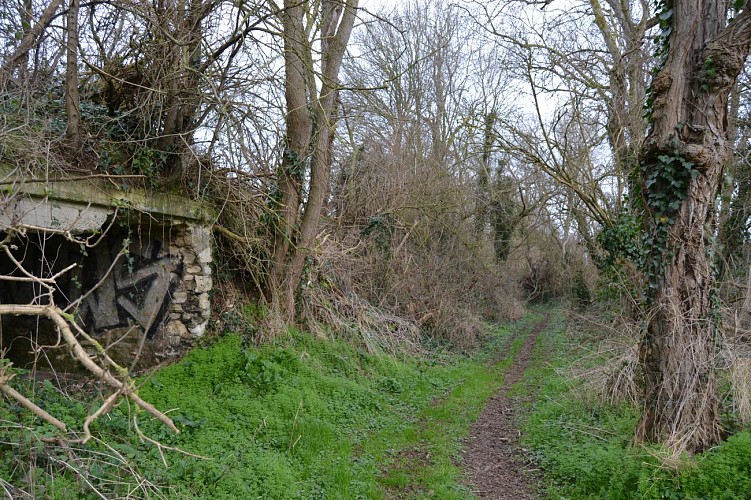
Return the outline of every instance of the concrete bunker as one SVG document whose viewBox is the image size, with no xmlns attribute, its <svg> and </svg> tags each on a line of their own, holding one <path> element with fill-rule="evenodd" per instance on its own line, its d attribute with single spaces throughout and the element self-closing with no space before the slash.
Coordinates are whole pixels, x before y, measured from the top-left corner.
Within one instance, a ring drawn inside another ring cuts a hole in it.
<svg viewBox="0 0 751 500">
<path fill-rule="evenodd" d="M 210 317 L 211 267 L 210 216 L 201 205 L 173 196 L 131 189 L 127 193 L 97 183 L 57 182 L 16 186 L 0 199 L 0 240 L 9 238 L 10 254 L 0 260 L 0 304 L 46 304 L 52 294 L 55 305 L 66 310 L 85 331 L 99 342 L 116 362 L 130 368 L 145 368 L 180 354 L 204 334 Z M 0 348 L 16 367 L 75 371 L 79 369 L 59 340 L 56 330 L 49 320 L 32 316 L 2 315 L 0 326 Z M 53 292 L 40 280 L 29 279 L 29 275 L 48 280 Z"/>
</svg>

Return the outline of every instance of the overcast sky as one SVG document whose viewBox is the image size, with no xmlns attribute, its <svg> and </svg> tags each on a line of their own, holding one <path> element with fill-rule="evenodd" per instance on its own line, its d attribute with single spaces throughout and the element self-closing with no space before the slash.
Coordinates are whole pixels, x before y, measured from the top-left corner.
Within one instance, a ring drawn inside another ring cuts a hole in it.
<svg viewBox="0 0 751 500">
<path fill-rule="evenodd" d="M 394 7 L 400 4 L 400 3 L 404 3 L 403 0 L 360 0 L 360 6 L 370 11 L 376 11 L 383 7 Z"/>
</svg>

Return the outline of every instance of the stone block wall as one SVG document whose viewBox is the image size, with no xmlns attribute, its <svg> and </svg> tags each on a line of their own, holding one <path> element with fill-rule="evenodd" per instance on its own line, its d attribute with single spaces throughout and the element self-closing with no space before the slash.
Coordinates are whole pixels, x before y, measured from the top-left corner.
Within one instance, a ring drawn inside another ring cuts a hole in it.
<svg viewBox="0 0 751 500">
<path fill-rule="evenodd" d="M 165 323 L 164 330 L 171 348 L 176 349 L 183 345 L 191 345 L 194 340 L 204 335 L 211 312 L 210 303 L 210 294 L 212 287 L 210 234 L 207 228 L 197 225 L 187 224 L 180 227 L 170 245 L 169 252 L 179 263 L 182 270 L 182 275 L 170 297 L 169 315 Z"/>
</svg>

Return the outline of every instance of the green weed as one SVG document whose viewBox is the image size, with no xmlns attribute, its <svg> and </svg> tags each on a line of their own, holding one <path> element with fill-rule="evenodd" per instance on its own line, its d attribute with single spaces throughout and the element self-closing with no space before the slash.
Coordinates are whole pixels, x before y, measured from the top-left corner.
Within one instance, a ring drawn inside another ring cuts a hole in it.
<svg viewBox="0 0 751 500">
<path fill-rule="evenodd" d="M 440 350 L 425 356 L 394 357 L 370 354 L 344 342 L 322 340 L 295 330 L 278 343 L 257 348 L 244 345 L 242 333 L 248 328 L 241 324 L 206 347 L 194 349 L 183 360 L 139 381 L 142 397 L 169 414 L 181 431 L 177 436 L 143 413 L 137 414 L 140 430 L 165 445 L 185 451 L 181 454 L 140 441 L 133 431 L 133 408 L 123 404 L 91 427 L 96 439 L 75 451 L 75 461 L 66 455 L 68 451 L 45 445 L 38 437 L 52 433 L 19 408 L 0 409 L 0 419 L 33 428 L 35 433 L 20 434 L 9 426 L 0 429 L 4 443 L 16 442 L 14 459 L 0 459 L 0 475 L 43 498 L 95 497 L 94 488 L 107 497 L 131 496 L 181 498 L 390 498 L 395 494 L 444 498 L 468 498 L 455 463 L 464 436 L 485 402 L 502 381 L 502 372 L 509 362 L 509 356 L 490 364 L 517 328 L 524 328 L 537 317 L 531 316 L 520 324 L 494 328 L 484 340 L 484 348 L 470 356 Z M 79 425 L 89 409 L 45 384 L 37 394 L 44 405 L 73 427 Z"/>
<path fill-rule="evenodd" d="M 528 448 L 545 473 L 548 498 L 565 499 L 599 498 L 608 499 L 738 499 L 751 497 L 751 436 L 747 431 L 737 434 L 718 447 L 699 456 L 685 459 L 679 467 L 665 467 L 659 458 L 663 451 L 657 446 L 633 446 L 633 438 L 639 415 L 638 408 L 629 405 L 615 406 L 598 403 L 595 398 L 582 398 L 580 392 L 571 390 L 579 383 L 568 378 L 564 369 L 581 361 L 576 346 L 581 343 L 574 332 L 568 332 L 561 322 L 549 335 L 539 337 L 535 352 L 535 360 L 525 374 L 525 386 L 518 391 L 537 392 L 536 402 L 532 404 L 523 426 L 523 447 Z"/>
</svg>

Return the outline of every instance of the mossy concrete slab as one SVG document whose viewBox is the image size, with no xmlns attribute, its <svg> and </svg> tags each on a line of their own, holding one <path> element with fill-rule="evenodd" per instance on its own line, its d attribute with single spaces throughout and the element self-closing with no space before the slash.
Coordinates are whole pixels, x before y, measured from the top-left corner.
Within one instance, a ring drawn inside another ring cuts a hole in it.
<svg viewBox="0 0 751 500">
<path fill-rule="evenodd" d="M 7 197 L 20 194 L 38 198 L 44 198 L 82 204 L 87 206 L 114 207 L 129 208 L 137 211 L 186 219 L 198 222 L 213 222 L 214 213 L 204 204 L 176 195 L 136 188 L 121 189 L 106 179 L 97 178 L 76 181 L 64 180 L 29 180 L 10 182 L 5 180 L 0 187 L 5 189 Z"/>
</svg>

